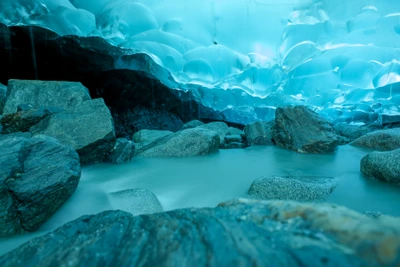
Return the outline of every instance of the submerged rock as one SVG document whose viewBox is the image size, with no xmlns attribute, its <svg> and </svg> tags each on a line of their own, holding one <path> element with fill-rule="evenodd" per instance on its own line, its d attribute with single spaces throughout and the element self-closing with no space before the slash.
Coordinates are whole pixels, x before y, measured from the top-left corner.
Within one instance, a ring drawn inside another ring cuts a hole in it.
<svg viewBox="0 0 400 267">
<path fill-rule="evenodd" d="M 272 137 L 275 144 L 281 147 L 295 151 L 299 153 L 324 153 L 333 152 L 336 148 L 338 144 L 338 138 L 332 125 L 326 120 L 316 113 L 304 106 L 295 106 L 291 107 L 277 108 L 276 113 L 275 124 L 272 130 Z"/>
<path fill-rule="evenodd" d="M 81 173 L 79 159 L 78 155 L 72 147 L 62 145 L 55 139 L 45 136 L 39 136 L 31 138 L 24 138 L 30 134 L 1 135 L 0 142 L 0 237 L 5 237 L 15 235 L 27 231 L 34 231 L 54 213 L 74 192 L 78 184 Z"/>
<path fill-rule="evenodd" d="M 198 120 L 193 120 L 183 125 L 182 130 L 193 128 L 195 128 L 199 126 L 204 125 L 204 123 Z"/>
<path fill-rule="evenodd" d="M 255 122 L 251 124 L 246 125 L 244 129 L 244 133 L 245 133 L 247 139 L 248 145 L 252 146 L 257 145 L 271 145 L 273 144 L 272 139 L 272 128 L 275 122 L 271 121 L 269 122 Z"/>
<path fill-rule="evenodd" d="M 372 177 L 383 181 L 398 185 L 400 186 L 400 149 L 386 152 L 374 152 L 366 156 L 361 160 L 360 169 L 363 174 L 368 177 Z"/>
<path fill-rule="evenodd" d="M 135 148 L 133 142 L 128 140 L 124 138 L 118 138 L 116 141 L 114 148 L 109 152 L 106 158 L 106 161 L 111 163 L 120 164 L 130 162 L 134 156 Z"/>
<path fill-rule="evenodd" d="M 173 132 L 172 131 L 154 130 L 150 130 L 144 129 L 139 131 L 133 135 L 132 140 L 136 143 L 150 143 L 155 141 L 166 136 L 173 134 Z"/>
<path fill-rule="evenodd" d="M 3 109 L 6 101 L 7 95 L 7 87 L 0 83 L 0 115 L 3 114 Z"/>
<path fill-rule="evenodd" d="M 351 145 L 361 147 L 369 148 L 383 151 L 387 151 L 396 149 L 400 148 L 400 128 L 393 128 L 395 129 L 390 129 L 377 131 L 367 134 L 357 139 L 351 143 Z"/>
<path fill-rule="evenodd" d="M 371 219 L 364 215 L 339 206 L 328 204 L 314 204 L 285 201 L 263 201 L 239 199 L 220 204 L 217 208 L 187 209 L 134 217 L 129 213 L 121 211 L 108 211 L 95 215 L 82 217 L 66 224 L 53 232 L 37 238 L 0 257 L 0 265 L 5 267 L 34 265 L 39 262 L 41 266 L 63 265 L 76 266 L 217 266 L 395 266 L 400 263 L 400 220 L 389 218 Z"/>
<path fill-rule="evenodd" d="M 78 153 L 82 163 L 101 162 L 109 151 L 113 149 L 116 141 L 112 117 L 109 110 L 102 99 L 94 99 L 96 100 L 85 101 L 73 109 L 60 112 L 47 117 L 35 126 L 31 128 L 31 132 L 35 135 L 40 134 L 44 134 L 55 138 L 65 145 L 71 145 Z"/>
<path fill-rule="evenodd" d="M 157 197 L 150 191 L 146 189 L 130 189 L 126 190 L 115 192 L 109 194 L 110 201 L 113 208 L 125 211 L 130 213 L 135 216 L 143 214 L 149 214 L 153 213 L 162 212 L 163 209 Z"/>
<path fill-rule="evenodd" d="M 18 106 L 22 104 L 30 104 L 36 108 L 41 106 L 44 107 L 59 107 L 63 109 L 73 109 L 85 101 L 90 100 L 89 90 L 80 83 L 74 82 L 44 81 L 22 80 L 8 80 L 8 96 L 4 108 L 3 113 L 8 114 L 17 112 Z"/>
<path fill-rule="evenodd" d="M 184 157 L 206 155 L 217 151 L 220 145 L 220 139 L 217 132 L 200 128 L 193 128 L 178 132 L 155 141 L 143 147 L 138 149 L 137 154 L 138 157 Z"/>
<path fill-rule="evenodd" d="M 248 191 L 248 194 L 255 197 L 268 200 L 271 199 L 305 201 L 321 201 L 326 199 L 333 191 L 336 187 L 338 181 L 334 178 L 330 177 L 308 176 L 290 177 L 272 176 L 270 177 L 263 177 L 258 179 L 253 182 Z"/>
</svg>

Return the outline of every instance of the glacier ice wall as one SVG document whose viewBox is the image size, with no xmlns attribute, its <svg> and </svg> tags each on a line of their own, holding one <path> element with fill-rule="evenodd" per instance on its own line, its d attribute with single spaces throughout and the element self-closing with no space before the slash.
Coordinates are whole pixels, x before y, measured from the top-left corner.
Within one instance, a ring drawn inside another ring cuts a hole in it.
<svg viewBox="0 0 400 267">
<path fill-rule="evenodd" d="M 278 106 L 289 104 L 303 104 L 308 105 L 330 118 L 361 122 L 368 122 L 377 118 L 375 114 L 400 115 L 400 1 L 384 0 L 195 0 L 188 1 L 174 0 L 1 0 L 0 5 L 0 22 L 10 25 L 38 25 L 52 30 L 61 35 L 101 36 L 113 45 L 124 48 L 131 53 L 146 53 L 171 75 L 165 75 L 165 71 L 153 74 L 165 84 L 176 90 L 191 91 L 204 105 L 221 111 L 233 121 L 242 122 L 272 118 L 274 109 Z M 137 69 L 139 64 L 128 58 L 115 58 L 115 69 Z"/>
</svg>

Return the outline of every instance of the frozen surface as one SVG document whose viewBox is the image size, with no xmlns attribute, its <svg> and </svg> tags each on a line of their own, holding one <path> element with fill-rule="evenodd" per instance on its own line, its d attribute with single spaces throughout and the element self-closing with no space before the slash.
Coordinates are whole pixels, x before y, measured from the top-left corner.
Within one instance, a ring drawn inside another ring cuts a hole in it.
<svg viewBox="0 0 400 267">
<path fill-rule="evenodd" d="M 154 73 L 161 81 L 177 90 L 190 90 L 205 105 L 221 111 L 234 121 L 246 122 L 258 119 L 270 119 L 273 113 L 269 111 L 284 104 L 307 104 L 330 118 L 348 117 L 352 120 L 365 122 L 364 117 L 376 118 L 370 114 L 400 114 L 400 1 L 388 0 L 254 0 L 193 0 L 189 1 L 173 0 L 1 0 L 0 5 L 0 21 L 10 25 L 39 25 L 53 30 L 62 35 L 101 36 L 112 44 L 137 53 L 146 53 L 173 76 L 173 84 L 165 75 Z M 115 68 L 135 68 L 135 64 L 116 58 Z"/>
</svg>

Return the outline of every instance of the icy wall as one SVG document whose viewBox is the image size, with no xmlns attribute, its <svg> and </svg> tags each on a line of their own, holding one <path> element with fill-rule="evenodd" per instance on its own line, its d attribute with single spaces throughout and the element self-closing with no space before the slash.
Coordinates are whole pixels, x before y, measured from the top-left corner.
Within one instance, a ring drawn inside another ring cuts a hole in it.
<svg viewBox="0 0 400 267">
<path fill-rule="evenodd" d="M 50 29 L 62 35 L 101 36 L 114 45 L 125 48 L 132 53 L 145 53 L 170 73 L 152 73 L 169 87 L 179 90 L 190 90 L 205 105 L 221 111 L 233 121 L 243 122 L 272 118 L 275 107 L 288 104 L 305 104 L 311 106 L 329 118 L 360 122 L 368 122 L 378 118 L 377 114 L 400 115 L 400 0 L 394 0 L 158 0 L 0 0 L 0 21 L 9 25 L 39 25 Z M 115 68 L 139 69 L 137 62 L 116 58 Z"/>
</svg>

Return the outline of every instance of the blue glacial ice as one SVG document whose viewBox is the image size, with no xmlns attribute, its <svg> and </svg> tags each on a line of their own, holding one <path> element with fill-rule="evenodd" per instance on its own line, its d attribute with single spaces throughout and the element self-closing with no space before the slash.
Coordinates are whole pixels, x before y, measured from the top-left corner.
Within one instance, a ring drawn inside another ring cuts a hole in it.
<svg viewBox="0 0 400 267">
<path fill-rule="evenodd" d="M 204 105 L 223 112 L 231 121 L 244 122 L 272 118 L 276 107 L 289 104 L 305 104 L 333 120 L 339 119 L 360 122 L 369 122 L 364 118 L 376 118 L 370 114 L 400 115 L 400 0 L 280 0 L 193 0 L 189 1 L 175 0 L 1 0 L 0 5 L 0 22 L 10 25 L 38 25 L 52 30 L 61 35 L 101 36 L 111 44 L 128 50 L 132 53 L 146 53 L 164 70 L 152 73 L 165 84 L 175 90 L 191 91 Z M 115 68 L 138 69 L 136 62 L 115 58 Z"/>
</svg>

